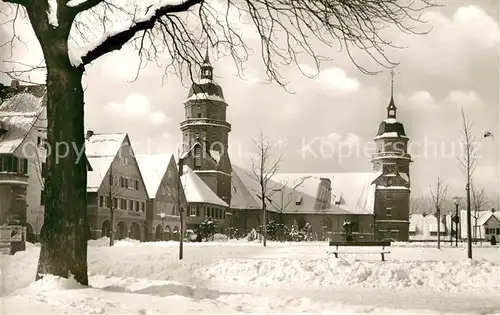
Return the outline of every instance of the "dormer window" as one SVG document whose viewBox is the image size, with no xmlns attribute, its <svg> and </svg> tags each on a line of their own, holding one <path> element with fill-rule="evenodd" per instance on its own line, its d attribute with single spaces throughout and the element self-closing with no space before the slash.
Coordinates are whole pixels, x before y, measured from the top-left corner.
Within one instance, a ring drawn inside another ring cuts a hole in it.
<svg viewBox="0 0 500 315">
<path fill-rule="evenodd" d="M 296 203 L 297 206 L 301 205 L 303 200 L 303 196 L 301 196 L 297 198 Z"/>
</svg>

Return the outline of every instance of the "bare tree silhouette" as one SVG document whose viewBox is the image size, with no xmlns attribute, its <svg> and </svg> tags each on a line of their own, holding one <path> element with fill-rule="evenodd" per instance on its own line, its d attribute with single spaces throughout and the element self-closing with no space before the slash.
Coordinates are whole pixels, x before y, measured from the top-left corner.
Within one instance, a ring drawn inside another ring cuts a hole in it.
<svg viewBox="0 0 500 315">
<path fill-rule="evenodd" d="M 112 162 L 108 172 L 108 177 L 104 176 L 100 177 L 104 179 L 101 186 L 102 190 L 106 196 L 105 207 L 109 208 L 110 212 L 110 222 L 109 237 L 110 241 L 109 246 L 113 246 L 115 238 L 115 211 L 118 207 L 118 199 L 116 196 L 120 195 L 124 190 L 121 186 L 120 177 L 114 173 Z"/>
<path fill-rule="evenodd" d="M 432 199 L 432 201 L 436 211 L 437 223 L 438 243 L 437 245 L 440 250 L 441 234 L 441 207 L 444 200 L 446 199 L 448 187 L 448 184 L 445 184 L 438 176 L 435 189 L 430 185 L 430 192 Z"/>
<path fill-rule="evenodd" d="M 489 203 L 490 203 L 487 196 L 484 188 L 479 188 L 473 184 L 471 186 L 471 198 L 472 198 L 471 202 L 474 209 L 473 217 L 474 219 L 474 230 L 473 234 L 474 242 L 477 243 L 477 238 L 482 239 L 481 230 L 482 229 L 478 229 L 478 224 L 479 215 L 481 211 L 488 207 Z M 477 235 L 478 230 L 480 234 Z"/>
<path fill-rule="evenodd" d="M 460 170 L 465 178 L 466 184 L 466 194 L 467 236 L 468 258 L 472 259 L 472 227 L 471 198 L 471 193 L 470 193 L 473 174 L 477 166 L 478 156 L 477 154 L 476 139 L 473 132 L 473 123 L 468 120 L 464 111 L 463 107 L 461 107 L 462 124 L 460 132 L 460 139 L 462 147 L 462 154 L 458 158 L 458 165 Z"/>
<path fill-rule="evenodd" d="M 175 202 L 176 207 L 175 210 L 179 212 L 180 222 L 181 227 L 179 233 L 179 260 L 183 260 L 183 242 L 185 226 L 185 217 L 188 205 L 185 194 L 186 179 L 183 184 L 180 175 L 180 169 L 176 169 L 176 171 L 174 175 L 175 179 L 175 185 L 176 186 L 172 187 L 162 181 L 161 180 L 160 185 L 171 199 Z M 162 179 L 164 174 L 158 174 Z M 182 167 L 182 163 L 179 163 L 179 167 Z M 178 158 L 180 162 L 180 157 Z M 165 228 L 162 226 L 163 230 Z M 166 213 L 163 215 L 167 215 Z M 158 215 L 162 216 L 161 214 Z"/>
<path fill-rule="evenodd" d="M 253 140 L 255 147 L 256 156 L 252 159 L 251 176 L 254 180 L 258 182 L 260 190 L 258 196 L 261 201 L 262 213 L 263 246 L 266 247 L 267 229 L 266 227 L 267 223 L 267 202 L 272 191 L 272 187 L 268 187 L 272 178 L 278 170 L 281 163 L 282 157 L 275 159 L 272 156 L 272 146 L 267 138 L 261 132 L 257 139 Z"/>
</svg>

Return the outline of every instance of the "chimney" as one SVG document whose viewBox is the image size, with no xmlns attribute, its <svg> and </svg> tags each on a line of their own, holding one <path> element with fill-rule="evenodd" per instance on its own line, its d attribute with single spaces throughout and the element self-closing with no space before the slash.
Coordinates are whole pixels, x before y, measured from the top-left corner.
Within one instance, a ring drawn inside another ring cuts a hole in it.
<svg viewBox="0 0 500 315">
<path fill-rule="evenodd" d="M 93 130 L 87 130 L 86 135 L 86 140 L 89 140 L 94 134 Z"/>
<path fill-rule="evenodd" d="M 11 88 L 17 89 L 18 87 L 19 89 L 20 84 L 19 80 L 12 80 L 11 83 Z"/>
<path fill-rule="evenodd" d="M 492 208 L 491 211 L 493 213 L 495 213 L 496 209 L 495 211 L 495 208 Z"/>
<path fill-rule="evenodd" d="M 183 158 L 181 158 L 179 157 L 178 165 L 179 171 L 178 169 L 179 175 L 179 177 L 183 175 L 184 163 Z"/>
</svg>

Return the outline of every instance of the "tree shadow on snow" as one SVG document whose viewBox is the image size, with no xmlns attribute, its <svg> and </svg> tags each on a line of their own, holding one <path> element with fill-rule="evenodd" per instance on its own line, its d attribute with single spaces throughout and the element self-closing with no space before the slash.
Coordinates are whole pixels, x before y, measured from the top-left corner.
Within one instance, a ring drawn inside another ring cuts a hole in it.
<svg viewBox="0 0 500 315">
<path fill-rule="evenodd" d="M 186 285 L 168 284 L 163 285 L 157 285 L 148 287 L 138 290 L 131 290 L 121 287 L 117 286 L 113 286 L 103 287 L 102 290 L 113 292 L 122 293 L 126 293 L 141 294 L 157 296 L 162 297 L 178 295 L 198 300 L 209 299 L 216 299 L 223 295 L 230 295 L 235 293 L 223 292 L 215 290 L 204 288 L 196 288 Z"/>
</svg>

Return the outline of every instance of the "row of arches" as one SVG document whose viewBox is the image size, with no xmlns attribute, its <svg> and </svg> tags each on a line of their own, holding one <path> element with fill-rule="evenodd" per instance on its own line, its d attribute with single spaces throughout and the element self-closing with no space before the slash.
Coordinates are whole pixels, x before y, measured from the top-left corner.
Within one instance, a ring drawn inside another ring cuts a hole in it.
<svg viewBox="0 0 500 315">
<path fill-rule="evenodd" d="M 130 233 L 127 225 L 124 221 L 120 221 L 117 225 L 115 231 L 115 239 L 120 240 L 128 237 L 137 240 L 141 240 L 141 227 L 137 222 L 133 222 L 130 226 Z M 109 236 L 110 230 L 110 220 L 106 220 L 102 223 L 101 232 L 102 237 Z"/>
<path fill-rule="evenodd" d="M 130 232 L 127 225 L 124 221 L 120 221 L 117 225 L 115 231 L 115 239 L 120 240 L 128 237 L 133 239 L 140 240 L 146 239 L 146 237 L 142 237 L 141 228 L 138 222 L 133 222 L 130 226 Z M 156 226 L 154 233 L 154 240 L 159 241 L 179 240 L 179 228 L 176 226 L 172 227 L 168 225 L 165 226 L 165 228 L 160 224 Z M 32 225 L 26 222 L 26 241 L 33 243 L 37 242 L 36 241 L 36 236 L 33 229 Z M 101 230 L 101 237 L 109 237 L 110 227 L 110 220 L 106 220 L 102 223 Z"/>
<path fill-rule="evenodd" d="M 166 241 L 173 240 L 178 241 L 179 239 L 179 229 L 176 225 L 172 228 L 168 225 L 166 225 L 164 229 L 161 224 L 158 224 L 155 229 L 155 241 Z"/>
</svg>

